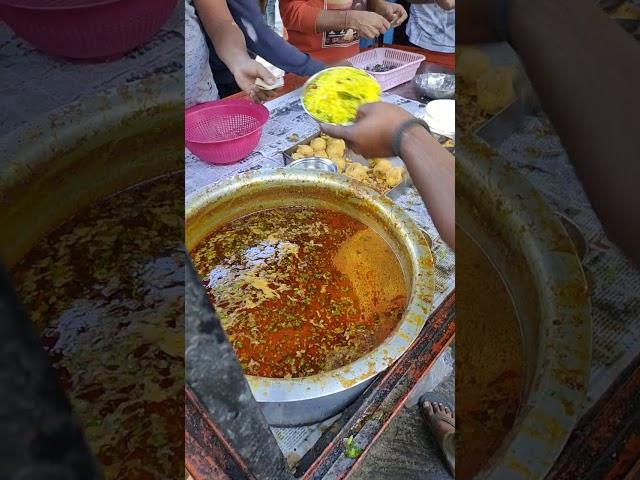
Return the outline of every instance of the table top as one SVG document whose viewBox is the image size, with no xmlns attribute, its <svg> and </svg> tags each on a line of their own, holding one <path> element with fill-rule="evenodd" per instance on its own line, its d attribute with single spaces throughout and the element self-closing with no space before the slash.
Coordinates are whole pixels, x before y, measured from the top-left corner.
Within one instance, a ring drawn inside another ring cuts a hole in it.
<svg viewBox="0 0 640 480">
<path fill-rule="evenodd" d="M 385 47 L 409 52 L 422 54 L 426 57 L 418 69 L 417 74 L 424 72 L 431 65 L 435 65 L 455 70 L 455 55 L 429 51 L 420 48 L 395 44 L 390 45 L 385 45 Z M 284 76 L 284 86 L 275 91 L 277 98 L 293 91 L 302 86 L 308 78 L 289 73 Z M 387 91 L 394 94 L 417 101 L 421 100 L 413 86 L 412 82 L 406 82 Z M 247 96 L 243 91 L 231 96 L 231 98 L 247 98 Z M 362 48 L 363 52 L 376 47 Z"/>
</svg>

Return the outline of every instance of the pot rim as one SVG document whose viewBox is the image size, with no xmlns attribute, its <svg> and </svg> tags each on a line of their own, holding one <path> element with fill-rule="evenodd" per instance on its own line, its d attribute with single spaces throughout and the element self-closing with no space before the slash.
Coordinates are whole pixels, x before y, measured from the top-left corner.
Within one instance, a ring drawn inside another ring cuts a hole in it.
<svg viewBox="0 0 640 480">
<path fill-rule="evenodd" d="M 111 88 L 93 95 L 87 95 L 73 102 L 62 105 L 57 108 L 40 114 L 31 121 L 20 126 L 0 137 L 0 153 L 14 161 L 0 163 L 0 171 L 8 170 L 8 176 L 0 176 L 7 180 L 7 184 L 14 181 L 11 170 L 15 169 L 17 164 L 38 164 L 45 163 L 59 151 L 64 151 L 72 142 L 85 138 L 90 127 L 95 130 L 94 136 L 100 136 L 119 120 L 134 115 L 139 115 L 149 107 L 158 106 L 174 108 L 180 105 L 180 77 L 174 74 L 166 74 L 152 78 L 140 80 L 127 85 Z M 0 182 L 0 187 L 6 185 Z"/>
<path fill-rule="evenodd" d="M 514 478 L 535 480 L 543 478 L 549 472 L 569 437 L 584 407 L 591 366 L 591 309 L 586 280 L 574 246 L 560 221 L 540 194 L 513 166 L 478 142 L 465 136 L 459 144 L 456 160 L 456 169 L 496 192 L 496 204 L 503 205 L 497 213 L 519 227 L 516 240 L 524 253 L 539 294 L 541 314 L 536 364 L 532 382 L 523 399 L 516 422 L 498 450 L 475 478 L 480 479 Z"/>
<path fill-rule="evenodd" d="M 37 115 L 31 122 L 20 125 L 0 137 L 0 157 L 8 160 L 0 163 L 0 212 L 6 206 L 14 206 L 15 200 L 9 193 L 14 186 L 28 185 L 32 178 L 48 166 L 52 159 L 62 158 L 67 152 L 93 145 L 117 131 L 120 123 L 130 119 L 141 119 L 135 125 L 144 125 L 151 110 L 163 120 L 184 108 L 181 91 L 183 80 L 179 75 L 172 73 L 136 81 L 126 85 L 110 88 L 92 95 L 84 96 L 75 101 Z M 5 252 L 5 245 L 0 245 L 0 260 L 9 266 L 24 254 L 19 248 L 17 253 L 13 247 L 17 242 L 12 242 L 10 252 Z M 152 176 L 160 176 L 178 169 L 167 170 L 165 161 Z M 122 176 L 125 184 L 121 189 L 136 183 L 134 178 Z M 37 233 L 36 239 L 58 221 L 54 221 Z M 92 191 L 87 193 L 86 197 L 103 196 Z M 23 237 L 29 238 L 34 232 L 21 232 Z M 145 175 L 138 181 L 145 181 L 152 177 Z M 105 182 L 105 196 L 111 194 Z M 67 214 L 77 212 L 75 207 L 68 210 Z"/>
<path fill-rule="evenodd" d="M 186 221 L 201 209 L 235 194 L 239 190 L 268 181 L 289 185 L 293 182 L 301 186 L 307 185 L 316 189 L 318 184 L 329 185 L 335 191 L 347 194 L 376 207 L 377 214 L 386 216 L 398 230 L 406 248 L 411 251 L 412 289 L 405 312 L 391 335 L 375 348 L 355 361 L 339 368 L 312 376 L 286 379 L 245 375 L 257 402 L 291 402 L 325 397 L 349 389 L 370 379 L 387 368 L 404 353 L 417 337 L 426 323 L 432 307 L 435 284 L 433 257 L 430 249 L 420 229 L 410 217 L 390 200 L 363 184 L 347 177 L 333 173 L 282 168 L 244 173 L 208 186 L 189 197 L 186 208 Z"/>
</svg>

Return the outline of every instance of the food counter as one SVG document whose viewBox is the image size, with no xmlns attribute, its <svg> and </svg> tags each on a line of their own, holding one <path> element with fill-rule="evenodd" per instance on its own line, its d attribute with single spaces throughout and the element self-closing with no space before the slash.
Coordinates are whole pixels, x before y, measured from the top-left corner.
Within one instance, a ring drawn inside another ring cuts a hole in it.
<svg viewBox="0 0 640 480">
<path fill-rule="evenodd" d="M 347 408 L 325 421 L 306 426 L 272 427 L 272 431 L 291 468 L 307 475 L 329 470 L 347 473 L 357 462 L 357 458 L 347 459 L 342 455 L 347 439 L 351 438 L 365 451 L 378 433 L 384 429 L 403 405 L 414 384 L 426 374 L 452 339 L 454 330 L 453 311 L 454 301 L 454 254 L 440 238 L 417 191 L 408 179 L 400 184 L 383 182 L 373 186 L 389 198 L 416 223 L 426 237 L 433 253 L 435 290 L 432 309 L 423 320 L 427 325 L 403 357 L 375 379 Z M 239 163 L 230 165 L 210 165 L 200 161 L 187 152 L 186 169 L 186 204 L 198 203 L 207 190 L 215 194 L 215 184 L 225 185 L 240 173 L 252 171 L 246 182 L 263 175 L 268 178 L 270 170 L 281 168 L 299 152 L 301 147 L 312 150 L 316 147 L 330 152 L 332 140 L 319 136 L 317 123 L 305 112 L 300 102 L 301 86 L 306 80 L 287 74 L 284 88 L 277 91 L 280 96 L 266 104 L 271 116 L 264 126 L 260 142 L 253 153 Z M 423 116 L 426 99 L 420 102 L 420 95 L 411 81 L 391 89 L 383 94 L 384 101 L 397 104 L 418 116 Z M 187 432 L 191 445 L 188 464 L 202 476 L 206 472 L 208 460 L 197 453 L 202 451 L 207 442 L 205 433 L 198 431 Z M 200 416 L 203 410 L 196 403 L 189 410 L 191 415 Z M 425 61 L 417 73 L 435 64 Z M 284 421 L 279 417 L 273 417 L 271 410 L 264 410 L 268 418 L 279 418 L 278 423 Z M 394 159 L 389 166 L 402 165 L 401 159 Z M 256 389 L 256 382 L 250 378 L 251 387 Z"/>
</svg>

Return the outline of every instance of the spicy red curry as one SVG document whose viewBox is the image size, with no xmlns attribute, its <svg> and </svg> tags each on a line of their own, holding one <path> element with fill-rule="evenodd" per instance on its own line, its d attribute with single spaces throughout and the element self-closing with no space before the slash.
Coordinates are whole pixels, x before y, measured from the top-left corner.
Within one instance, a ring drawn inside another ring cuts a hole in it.
<svg viewBox="0 0 640 480">
<path fill-rule="evenodd" d="M 184 185 L 183 174 L 173 174 L 151 180 L 97 201 L 79 212 L 40 240 L 12 270 L 13 280 L 32 320 L 38 329 L 62 387 L 66 390 L 90 447 L 100 463 L 106 478 L 128 479 L 177 478 L 182 472 L 175 459 L 183 455 L 184 375 L 184 252 L 180 244 L 183 233 L 183 201 L 175 195 Z"/>
<path fill-rule="evenodd" d="M 400 264 L 388 244 L 368 226 L 345 214 L 329 210 L 304 207 L 283 207 L 251 214 L 225 224 L 213 231 L 194 248 L 191 255 L 210 298 L 235 349 L 245 373 L 258 376 L 284 378 L 309 376 L 348 364 L 374 348 L 390 334 L 400 320 L 406 305 L 407 296 Z"/>
</svg>

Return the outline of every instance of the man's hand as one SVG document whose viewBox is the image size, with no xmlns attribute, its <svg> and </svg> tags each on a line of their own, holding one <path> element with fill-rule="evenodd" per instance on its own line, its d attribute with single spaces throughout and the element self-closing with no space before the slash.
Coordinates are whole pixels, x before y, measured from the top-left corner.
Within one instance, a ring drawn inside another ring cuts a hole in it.
<svg viewBox="0 0 640 480">
<path fill-rule="evenodd" d="M 401 25 L 406 20 L 408 16 L 406 11 L 402 5 L 385 1 L 380 1 L 372 2 L 372 10 L 385 18 L 389 21 L 392 28 Z"/>
<path fill-rule="evenodd" d="M 451 248 L 455 248 L 455 161 L 452 155 L 445 149 L 421 126 L 415 125 L 407 128 L 403 134 L 401 149 L 402 158 L 414 184 L 428 208 L 432 219 L 441 236 Z M 360 106 L 355 124 L 345 127 L 340 127 L 329 125 L 321 125 L 321 129 L 330 136 L 343 138 L 351 149 L 368 158 L 393 156 L 392 144 L 399 127 L 405 122 L 413 118 L 411 114 L 397 106 L 384 103 L 373 103 Z"/>
<path fill-rule="evenodd" d="M 367 158 L 380 157 L 387 157 L 393 155 L 392 148 L 393 138 L 397 129 L 404 121 L 413 118 L 411 114 L 397 106 L 381 102 L 361 105 L 354 125 L 343 127 L 323 124 L 320 129 L 332 137 L 343 138 L 351 149 Z"/>
<path fill-rule="evenodd" d="M 390 24 L 388 20 L 378 13 L 366 11 L 359 11 L 353 10 L 348 12 L 348 18 L 347 27 L 356 30 L 362 38 L 374 39 L 383 34 L 390 28 Z"/>
<path fill-rule="evenodd" d="M 231 71 L 239 87 L 256 102 L 263 102 L 275 96 L 275 92 L 261 89 L 254 83 L 258 77 L 271 86 L 275 81 L 275 77 L 262 65 L 258 62 L 250 58 L 232 66 Z"/>
</svg>

